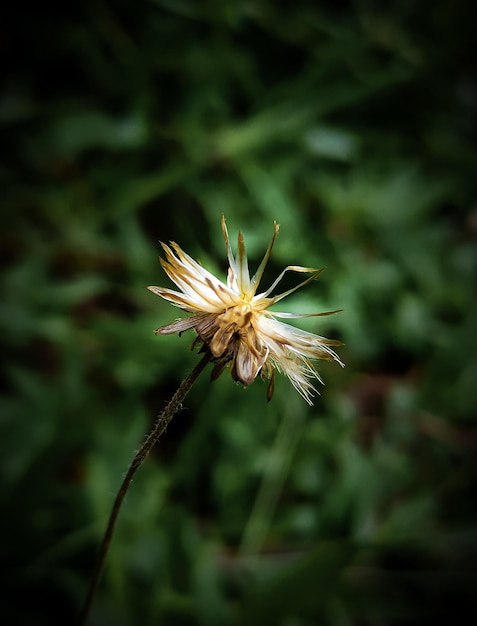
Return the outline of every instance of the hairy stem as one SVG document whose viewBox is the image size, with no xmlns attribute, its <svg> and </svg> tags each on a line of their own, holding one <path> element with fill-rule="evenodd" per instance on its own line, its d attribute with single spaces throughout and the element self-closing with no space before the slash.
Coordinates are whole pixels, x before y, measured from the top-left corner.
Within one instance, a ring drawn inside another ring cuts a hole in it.
<svg viewBox="0 0 477 626">
<path fill-rule="evenodd" d="M 95 595 L 97 590 L 113 534 L 118 515 L 124 499 L 134 475 L 166 429 L 172 418 L 181 408 L 181 404 L 189 392 L 193 384 L 212 358 L 208 351 L 194 368 L 186 379 L 184 379 L 172 398 L 157 420 L 152 429 L 135 455 L 125 475 L 113 504 L 108 522 L 100 547 L 95 567 L 77 626 L 84 626 L 87 622 Z"/>
</svg>

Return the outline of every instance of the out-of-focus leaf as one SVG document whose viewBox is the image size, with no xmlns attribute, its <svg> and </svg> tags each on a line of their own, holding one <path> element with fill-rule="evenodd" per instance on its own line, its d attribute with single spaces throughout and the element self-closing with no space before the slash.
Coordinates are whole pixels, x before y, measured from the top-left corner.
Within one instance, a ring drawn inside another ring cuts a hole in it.
<svg viewBox="0 0 477 626">
<path fill-rule="evenodd" d="M 338 591 L 344 568 L 350 563 L 354 550 L 348 545 L 337 542 L 319 545 L 308 555 L 270 580 L 257 583 L 244 599 L 240 616 L 238 620 L 238 624 L 284 624 L 291 619 L 301 618 L 319 620 L 324 614 L 328 604 Z"/>
</svg>

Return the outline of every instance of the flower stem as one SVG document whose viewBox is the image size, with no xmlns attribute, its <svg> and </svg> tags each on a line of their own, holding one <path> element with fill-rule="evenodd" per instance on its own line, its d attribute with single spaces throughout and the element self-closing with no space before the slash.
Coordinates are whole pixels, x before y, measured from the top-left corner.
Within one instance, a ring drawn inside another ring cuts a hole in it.
<svg viewBox="0 0 477 626">
<path fill-rule="evenodd" d="M 168 404 L 155 423 L 152 429 L 135 455 L 125 475 L 113 504 L 108 522 L 100 547 L 94 571 L 91 578 L 88 592 L 79 617 L 78 626 L 85 626 L 87 622 L 95 595 L 98 587 L 101 575 L 112 538 L 115 526 L 120 509 L 131 482 L 136 472 L 166 429 L 172 418 L 181 409 L 181 404 L 189 392 L 193 384 L 212 358 L 211 352 L 207 351 L 201 360 L 196 365 L 186 379 L 184 379 Z"/>
</svg>

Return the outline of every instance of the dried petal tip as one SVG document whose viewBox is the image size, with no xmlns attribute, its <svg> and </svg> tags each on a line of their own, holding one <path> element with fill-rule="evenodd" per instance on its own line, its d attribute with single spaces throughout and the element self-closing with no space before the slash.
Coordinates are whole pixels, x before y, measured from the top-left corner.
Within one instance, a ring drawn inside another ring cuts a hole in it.
<svg viewBox="0 0 477 626">
<path fill-rule="evenodd" d="M 330 311 L 313 314 L 298 314 L 270 311 L 269 307 L 317 278 L 323 270 L 293 265 L 287 266 L 266 291 L 256 294 L 279 230 L 278 224 L 274 221 L 274 232 L 263 259 L 254 275 L 250 278 L 243 234 L 239 232 L 237 257 L 233 254 L 224 216 L 221 223 L 229 266 L 226 283 L 219 280 L 188 255 L 175 243 L 162 244 L 166 258 L 161 260 L 162 267 L 180 291 L 153 286 L 148 289 L 191 315 L 154 330 L 156 334 L 180 333 L 193 328 L 203 348 L 211 351 L 215 362 L 211 378 L 216 379 L 226 366 L 230 367 L 232 378 L 247 387 L 258 376 L 269 381 L 266 397 L 270 400 L 273 394 L 275 369 L 284 373 L 308 403 L 312 404 L 311 398 L 316 390 L 311 381 L 321 379 L 313 364 L 316 359 L 334 360 L 343 366 L 338 356 L 330 347 L 341 345 L 340 341 L 330 340 L 281 322 L 276 318 L 297 318 L 330 315 L 339 311 Z M 303 273 L 311 275 L 293 288 L 276 295 L 271 295 L 287 272 Z"/>
</svg>

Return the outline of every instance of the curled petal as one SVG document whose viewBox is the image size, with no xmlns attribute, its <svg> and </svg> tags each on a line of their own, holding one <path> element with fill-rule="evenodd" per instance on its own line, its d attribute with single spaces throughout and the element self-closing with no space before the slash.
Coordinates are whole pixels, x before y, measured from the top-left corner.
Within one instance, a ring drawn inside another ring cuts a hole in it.
<svg viewBox="0 0 477 626">
<path fill-rule="evenodd" d="M 254 275 L 251 280 L 251 284 L 253 289 L 253 294 L 254 296 L 258 287 L 271 254 L 272 249 L 277 235 L 279 231 L 279 226 L 275 220 L 274 223 L 274 231 L 273 235 L 266 252 L 259 267 Z"/>
<path fill-rule="evenodd" d="M 256 350 L 251 348 L 246 341 L 240 341 L 237 354 L 234 361 L 233 378 L 240 382 L 245 386 L 247 386 L 253 382 L 264 363 L 265 357 L 259 354 Z"/>
<path fill-rule="evenodd" d="M 229 324 L 224 327 L 220 327 L 214 335 L 209 345 L 209 348 L 213 356 L 217 358 L 222 356 L 227 348 L 230 341 L 235 331 L 235 328 L 233 324 Z"/>
<path fill-rule="evenodd" d="M 292 293 L 310 283 L 318 277 L 324 270 L 324 268 L 319 269 L 307 268 L 299 266 L 287 266 L 281 273 L 268 290 L 256 297 L 259 298 L 267 298 L 283 278 L 287 271 L 291 271 L 299 273 L 313 273 L 310 277 L 295 287 L 281 294 L 271 298 L 269 298 L 269 306 L 288 296 Z"/>
</svg>

